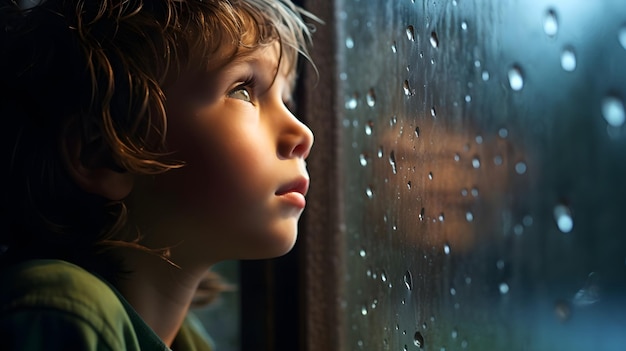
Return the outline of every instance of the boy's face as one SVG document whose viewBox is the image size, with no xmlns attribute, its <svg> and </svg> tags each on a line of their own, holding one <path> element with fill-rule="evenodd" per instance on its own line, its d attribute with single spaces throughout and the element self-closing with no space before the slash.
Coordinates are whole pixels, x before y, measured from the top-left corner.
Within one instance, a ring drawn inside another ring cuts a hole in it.
<svg viewBox="0 0 626 351">
<path fill-rule="evenodd" d="M 183 77 L 166 91 L 168 122 L 167 141 L 174 158 L 186 162 L 185 166 L 158 176 L 143 195 L 159 214 L 154 227 L 171 229 L 168 238 L 156 242 L 176 246 L 172 249 L 173 261 L 198 258 L 212 259 L 267 258 L 284 254 L 292 248 L 297 234 L 297 223 L 305 205 L 304 196 L 308 189 L 309 180 L 305 162 L 313 142 L 312 132 L 291 114 L 284 103 L 291 98 L 292 75 L 278 68 L 279 46 L 275 44 L 238 58 L 216 71 L 202 76 Z"/>
</svg>

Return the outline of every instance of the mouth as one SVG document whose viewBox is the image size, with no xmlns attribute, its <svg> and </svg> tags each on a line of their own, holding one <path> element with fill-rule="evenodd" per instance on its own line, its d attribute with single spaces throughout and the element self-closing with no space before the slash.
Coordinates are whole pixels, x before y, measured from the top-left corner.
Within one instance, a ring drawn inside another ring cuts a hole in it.
<svg viewBox="0 0 626 351">
<path fill-rule="evenodd" d="M 275 195 L 282 199 L 286 203 L 291 207 L 297 208 L 300 212 L 306 205 L 306 201 L 305 196 L 308 191 L 309 185 L 309 179 L 306 177 L 300 177 L 282 186 L 276 191 Z"/>
<path fill-rule="evenodd" d="M 298 178 L 282 186 L 276 191 L 275 195 L 279 196 L 284 195 L 290 193 L 298 193 L 304 196 L 307 194 L 309 186 L 309 179 L 306 177 L 298 177 Z"/>
</svg>

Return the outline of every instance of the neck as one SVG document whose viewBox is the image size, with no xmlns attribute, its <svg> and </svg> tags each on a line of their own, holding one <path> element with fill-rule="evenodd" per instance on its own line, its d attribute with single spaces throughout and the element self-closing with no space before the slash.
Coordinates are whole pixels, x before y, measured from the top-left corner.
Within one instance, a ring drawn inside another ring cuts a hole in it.
<svg viewBox="0 0 626 351">
<path fill-rule="evenodd" d="M 134 252 L 124 256 L 126 270 L 130 272 L 115 284 L 118 289 L 151 329 L 155 332 L 168 347 L 172 344 L 184 320 L 199 283 L 206 270 L 199 270 L 193 272 L 177 267 L 157 256 L 142 252 Z"/>
</svg>

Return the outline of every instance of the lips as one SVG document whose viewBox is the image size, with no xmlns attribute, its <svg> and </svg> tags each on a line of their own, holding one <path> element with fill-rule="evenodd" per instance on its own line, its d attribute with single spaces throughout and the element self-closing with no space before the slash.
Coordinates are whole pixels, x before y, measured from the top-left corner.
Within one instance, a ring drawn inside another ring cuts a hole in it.
<svg viewBox="0 0 626 351">
<path fill-rule="evenodd" d="M 309 179 L 306 177 L 298 177 L 298 178 L 282 186 L 277 190 L 275 194 L 279 196 L 285 195 L 291 193 L 298 193 L 305 196 L 308 191 L 309 185 Z"/>
</svg>

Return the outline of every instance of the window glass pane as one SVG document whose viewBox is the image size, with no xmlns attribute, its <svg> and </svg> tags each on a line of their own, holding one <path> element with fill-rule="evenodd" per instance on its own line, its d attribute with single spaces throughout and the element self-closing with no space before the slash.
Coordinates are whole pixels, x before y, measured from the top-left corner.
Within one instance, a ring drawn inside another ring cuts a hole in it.
<svg viewBox="0 0 626 351">
<path fill-rule="evenodd" d="M 346 237 L 346 264 L 342 302 L 345 314 L 345 343 L 349 350 L 623 350 L 626 340 L 626 237 L 623 220 L 626 209 L 626 137 L 624 104 L 626 97 L 626 8 L 622 0 L 584 1 L 561 0 L 507 1 L 496 0 L 386 1 L 340 1 L 337 16 L 341 110 Z"/>
</svg>

